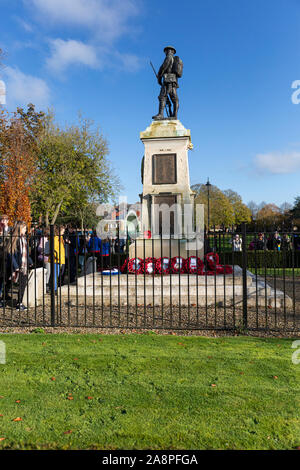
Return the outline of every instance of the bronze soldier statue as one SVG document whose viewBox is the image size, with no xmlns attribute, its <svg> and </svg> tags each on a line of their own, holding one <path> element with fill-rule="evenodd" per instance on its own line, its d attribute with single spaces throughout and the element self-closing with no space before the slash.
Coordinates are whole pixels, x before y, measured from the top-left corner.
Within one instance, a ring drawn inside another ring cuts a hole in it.
<svg viewBox="0 0 300 470">
<path fill-rule="evenodd" d="M 164 50 L 166 57 L 159 70 L 157 77 L 159 85 L 161 85 L 161 89 L 159 97 L 159 111 L 157 115 L 153 116 L 153 120 L 160 120 L 164 119 L 164 107 L 168 106 L 169 115 L 167 119 L 177 119 L 179 104 L 178 95 L 177 97 L 178 80 L 182 75 L 183 63 L 179 57 L 175 56 L 176 52 L 175 48 L 171 46 L 166 46 Z M 172 108 L 170 100 L 172 101 L 173 109 Z"/>
</svg>

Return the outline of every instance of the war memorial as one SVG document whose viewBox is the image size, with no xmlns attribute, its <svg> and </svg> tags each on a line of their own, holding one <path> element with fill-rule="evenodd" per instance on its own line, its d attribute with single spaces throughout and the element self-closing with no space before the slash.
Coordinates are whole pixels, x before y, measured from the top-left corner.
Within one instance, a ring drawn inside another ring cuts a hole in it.
<svg viewBox="0 0 300 470">
<path fill-rule="evenodd" d="M 183 74 L 183 63 L 173 46 L 164 47 L 165 58 L 157 74 L 157 80 L 160 87 L 158 114 L 154 115 L 148 127 L 139 134 L 144 147 L 144 156 L 141 163 L 141 171 L 143 190 L 140 195 L 141 205 L 141 231 L 129 240 L 126 261 L 121 264 L 117 259 L 115 268 L 106 273 L 96 272 L 95 266 L 90 273 L 80 277 L 75 285 L 61 287 L 61 299 L 69 305 L 84 305 L 102 309 L 102 316 L 109 315 L 111 320 L 113 311 L 124 312 L 124 325 L 136 324 L 142 326 L 147 324 L 147 319 L 153 323 L 153 317 L 162 320 L 155 325 L 168 326 L 185 324 L 192 327 L 207 323 L 207 309 L 225 308 L 242 309 L 246 290 L 247 306 L 257 307 L 268 305 L 278 307 L 291 305 L 291 299 L 278 289 L 274 289 L 263 279 L 237 265 L 220 265 L 218 253 L 213 252 L 209 245 L 205 247 L 204 232 L 204 213 L 202 205 L 195 207 L 194 199 L 195 195 L 190 186 L 189 167 L 189 152 L 193 147 L 190 130 L 185 127 L 178 118 L 179 106 L 178 83 Z M 182 309 L 188 312 L 187 319 L 183 322 Z M 136 314 L 130 313 L 130 309 L 135 310 Z M 204 314 L 201 320 L 200 308 Z M 157 314 L 152 313 L 158 308 Z"/>
<path fill-rule="evenodd" d="M 300 74 L 293 45 L 299 43 L 300 2 L 222 0 L 181 3 L 132 0 L 26 0 L 1 2 L 0 83 L 0 451 L 22 465 L 25 460 L 72 461 L 99 466 L 118 465 L 132 469 L 143 465 L 203 465 L 203 456 L 244 457 L 239 451 L 262 450 L 300 450 L 299 390 L 300 368 L 300 143 L 298 139 L 300 116 Z"/>
</svg>

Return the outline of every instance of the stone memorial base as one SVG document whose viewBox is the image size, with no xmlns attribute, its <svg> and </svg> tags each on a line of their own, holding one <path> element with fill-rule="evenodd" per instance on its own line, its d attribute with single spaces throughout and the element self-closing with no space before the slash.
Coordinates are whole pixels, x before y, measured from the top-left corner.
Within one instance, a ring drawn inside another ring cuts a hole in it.
<svg viewBox="0 0 300 470">
<path fill-rule="evenodd" d="M 46 293 L 46 270 L 42 267 L 31 271 L 28 276 L 28 284 L 25 290 L 22 303 L 27 307 L 33 307 L 37 306 L 42 305 L 43 301 L 43 297 Z M 28 299 L 28 304 L 27 302 Z"/>
<path fill-rule="evenodd" d="M 142 232 L 151 231 L 152 235 L 157 235 L 161 233 L 182 234 L 188 238 L 188 228 L 183 225 L 189 226 L 191 230 L 195 224 L 193 213 L 195 193 L 191 190 L 190 185 L 188 158 L 188 152 L 192 147 L 190 130 L 186 129 L 179 120 L 161 120 L 152 122 L 145 131 L 141 132 L 140 136 L 145 148 L 142 166 L 142 175 L 143 191 L 141 195 L 142 211 Z M 191 219 L 189 224 L 183 224 L 185 218 L 188 219 L 188 213 Z M 162 229 L 168 226 L 168 230 Z"/>
<path fill-rule="evenodd" d="M 78 279 L 78 285 L 64 286 L 61 289 L 62 300 L 75 305 L 86 305 L 114 307 L 123 306 L 163 305 L 175 307 L 179 305 L 185 307 L 198 305 L 200 307 L 222 305 L 242 307 L 243 296 L 243 286 L 242 269 L 238 266 L 234 266 L 234 275 L 198 276 L 193 274 L 151 275 L 145 275 L 124 274 L 109 276 L 104 276 L 99 273 L 89 274 Z M 247 272 L 247 281 L 248 306 L 259 306 L 265 309 L 266 301 L 269 306 L 281 308 L 285 302 L 286 307 L 292 307 L 292 299 L 279 290 L 275 291 L 261 279 L 255 280 L 253 273 Z"/>
<path fill-rule="evenodd" d="M 194 249 L 193 250 L 189 249 L 189 243 L 192 245 L 192 242 L 188 242 L 186 240 L 168 239 L 138 239 L 130 245 L 129 250 L 129 259 L 137 257 L 142 259 L 146 258 L 151 257 L 157 258 L 164 257 L 172 258 L 176 256 L 180 256 L 186 259 L 190 256 L 197 256 L 202 259 L 204 258 L 204 248 Z"/>
</svg>

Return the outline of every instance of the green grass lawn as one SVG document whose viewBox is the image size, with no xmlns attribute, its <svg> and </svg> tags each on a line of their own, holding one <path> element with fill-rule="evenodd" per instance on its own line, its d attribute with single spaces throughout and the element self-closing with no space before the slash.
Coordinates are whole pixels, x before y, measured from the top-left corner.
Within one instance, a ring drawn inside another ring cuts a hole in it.
<svg viewBox="0 0 300 470">
<path fill-rule="evenodd" d="M 6 343 L 7 364 L 0 364 L 0 437 L 0 448 L 43 449 L 91 448 L 102 449 L 291 449 L 300 445 L 299 388 L 300 365 L 292 364 L 292 340 L 245 337 L 208 338 L 200 337 L 161 336 L 153 334 L 110 335 L 48 335 L 44 334 L 14 335 L 1 334 L 0 339 Z"/>
<path fill-rule="evenodd" d="M 262 276 L 266 275 L 269 276 L 277 276 L 282 277 L 284 276 L 288 278 L 299 277 L 300 275 L 300 268 L 271 268 L 257 268 L 256 271 L 255 270 L 255 268 L 247 268 L 252 271 L 251 272 L 255 274 L 255 272 L 259 275 Z"/>
</svg>

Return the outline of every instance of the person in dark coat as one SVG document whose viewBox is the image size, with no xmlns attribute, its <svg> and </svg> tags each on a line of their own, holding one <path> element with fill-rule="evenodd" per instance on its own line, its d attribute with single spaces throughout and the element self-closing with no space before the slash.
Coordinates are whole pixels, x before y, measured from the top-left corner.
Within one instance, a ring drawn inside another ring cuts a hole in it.
<svg viewBox="0 0 300 470">
<path fill-rule="evenodd" d="M 281 242 L 281 238 L 278 232 L 276 231 L 275 233 L 270 235 L 267 241 L 267 249 L 270 250 L 274 250 L 278 251 L 280 250 Z"/>
<path fill-rule="evenodd" d="M 107 238 L 102 241 L 101 249 L 102 261 L 102 265 L 104 269 L 105 269 L 109 267 L 110 255 L 111 249 L 110 242 L 111 241 Z"/>
<path fill-rule="evenodd" d="M 5 299 L 1 299 L 5 289 L 5 282 L 7 275 L 8 271 L 7 260 L 7 251 L 9 238 L 5 229 L 4 222 L 3 224 L 1 220 L 0 225 L 0 308 L 3 308 L 4 302 L 5 304 Z"/>
<path fill-rule="evenodd" d="M 66 244 L 68 247 L 68 254 L 69 260 L 68 260 L 70 271 L 70 283 L 71 283 L 75 282 L 77 273 L 78 256 L 80 243 L 79 239 L 79 235 L 78 235 L 76 230 L 74 227 L 70 226 L 68 230 L 68 235 L 66 240 Z M 77 257 L 77 262 L 76 260 Z"/>
<path fill-rule="evenodd" d="M 16 309 L 21 311 L 26 309 L 22 302 L 25 290 L 27 285 L 28 279 L 28 272 L 29 268 L 34 264 L 29 255 L 28 245 L 26 235 L 27 230 L 27 226 L 25 222 L 18 222 L 15 226 L 12 233 L 12 237 L 10 237 L 10 245 L 8 248 L 8 266 L 11 265 L 12 267 L 12 280 L 19 283 L 18 298 Z"/>
<path fill-rule="evenodd" d="M 259 233 L 258 236 L 258 238 L 252 240 L 252 241 L 249 246 L 249 250 L 253 250 L 262 251 L 267 249 L 267 245 L 265 237 L 263 233 Z"/>
<path fill-rule="evenodd" d="M 97 266 L 100 267 L 101 265 L 101 258 L 102 246 L 102 242 L 101 237 L 100 239 L 97 235 L 96 229 L 95 231 L 94 229 L 91 237 L 88 243 L 88 250 L 93 256 L 97 258 Z"/>
<path fill-rule="evenodd" d="M 116 254 L 122 254 L 124 253 L 125 241 L 123 238 L 119 238 L 117 237 L 114 242 L 114 250 Z"/>
<path fill-rule="evenodd" d="M 78 260 L 82 275 L 86 266 L 86 263 L 88 255 L 88 246 L 90 238 L 90 234 L 86 231 L 79 235 L 79 250 L 78 248 L 79 253 Z"/>
</svg>

